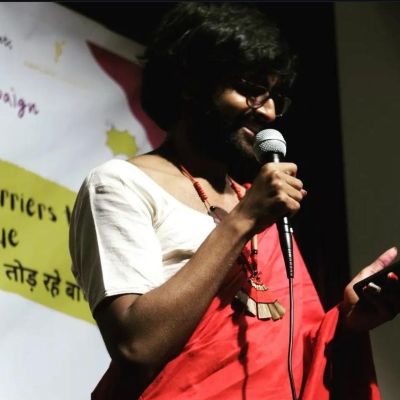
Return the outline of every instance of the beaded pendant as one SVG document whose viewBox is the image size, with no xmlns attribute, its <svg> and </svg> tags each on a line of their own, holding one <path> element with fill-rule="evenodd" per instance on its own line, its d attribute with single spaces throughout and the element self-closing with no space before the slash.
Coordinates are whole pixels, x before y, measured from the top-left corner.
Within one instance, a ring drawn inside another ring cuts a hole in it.
<svg viewBox="0 0 400 400">
<path fill-rule="evenodd" d="M 285 313 L 285 308 L 280 304 L 278 300 L 272 297 L 268 288 L 262 282 L 262 281 L 255 278 L 249 278 L 236 295 L 235 299 L 242 303 L 246 308 L 247 313 L 261 320 L 269 319 L 276 320 L 281 319 Z"/>
</svg>

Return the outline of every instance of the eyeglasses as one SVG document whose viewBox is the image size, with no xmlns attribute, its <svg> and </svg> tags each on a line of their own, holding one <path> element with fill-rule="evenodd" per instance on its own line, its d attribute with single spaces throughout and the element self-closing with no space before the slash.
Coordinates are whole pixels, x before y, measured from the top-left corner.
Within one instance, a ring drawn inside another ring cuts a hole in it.
<svg viewBox="0 0 400 400">
<path fill-rule="evenodd" d="M 276 117 L 282 117 L 287 111 L 291 104 L 291 99 L 280 92 L 273 88 L 269 89 L 264 86 L 253 83 L 244 79 L 241 79 L 233 84 L 233 88 L 238 92 L 246 97 L 246 102 L 249 108 L 255 110 L 263 106 L 269 99 L 273 100 L 275 108 L 275 113 Z"/>
</svg>

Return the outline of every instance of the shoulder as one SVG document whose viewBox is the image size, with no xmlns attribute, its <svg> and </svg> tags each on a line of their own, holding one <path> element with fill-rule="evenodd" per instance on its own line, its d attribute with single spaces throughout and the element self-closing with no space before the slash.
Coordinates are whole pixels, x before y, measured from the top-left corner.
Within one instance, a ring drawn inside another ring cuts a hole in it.
<svg viewBox="0 0 400 400">
<path fill-rule="evenodd" d="M 156 182 L 165 179 L 162 177 L 180 176 L 179 170 L 170 162 L 162 157 L 152 154 L 145 154 L 128 160 L 112 159 L 92 169 L 86 177 L 86 182 L 97 183 L 107 181 L 124 182 L 124 181 L 128 182 L 132 179 L 151 179 Z"/>
<path fill-rule="evenodd" d="M 162 181 L 166 179 L 170 179 L 174 177 L 180 177 L 182 176 L 179 170 L 171 161 L 157 153 L 153 152 L 139 156 L 129 160 L 128 162 L 143 171 L 154 180 L 157 182 Z"/>
<path fill-rule="evenodd" d="M 151 175 L 143 168 L 130 161 L 116 159 L 112 159 L 92 169 L 85 178 L 80 191 L 95 193 L 113 192 L 122 193 L 122 192 L 139 193 L 145 192 L 152 193 L 157 193 L 159 188 Z"/>
<path fill-rule="evenodd" d="M 142 177 L 142 173 L 139 168 L 127 161 L 118 159 L 112 159 L 92 169 L 88 174 L 84 182 L 85 184 L 90 186 L 93 185 L 106 184 L 113 185 L 123 184 L 128 181 L 136 178 L 137 176 Z"/>
<path fill-rule="evenodd" d="M 154 199 L 158 198 L 157 193 L 157 189 L 147 175 L 134 165 L 124 160 L 116 159 L 112 159 L 92 169 L 85 178 L 80 188 L 75 201 L 74 213 L 83 215 L 86 211 L 90 214 L 96 214 L 97 210 L 111 209 L 122 210 L 132 210 L 133 207 L 137 208 L 153 209 Z"/>
<path fill-rule="evenodd" d="M 151 210 L 151 214 L 155 214 L 155 209 L 169 208 L 171 201 L 172 203 L 171 195 L 166 189 L 164 182 L 172 181 L 167 161 L 155 156 L 147 155 L 143 155 L 131 160 L 112 159 L 92 169 L 86 177 L 82 185 L 78 194 L 77 201 L 88 201 L 93 204 L 103 202 L 119 204 L 120 208 L 125 203 L 130 205 L 130 207 L 144 207 Z"/>
</svg>

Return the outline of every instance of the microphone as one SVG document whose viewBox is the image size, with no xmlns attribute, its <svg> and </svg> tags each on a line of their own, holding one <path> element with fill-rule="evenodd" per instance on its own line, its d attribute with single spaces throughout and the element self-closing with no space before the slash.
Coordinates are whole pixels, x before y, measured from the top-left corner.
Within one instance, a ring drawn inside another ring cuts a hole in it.
<svg viewBox="0 0 400 400">
<path fill-rule="evenodd" d="M 286 154 L 286 142 L 280 132 L 274 129 L 266 129 L 257 133 L 253 147 L 256 158 L 259 163 L 264 164 L 270 162 L 280 162 Z M 289 221 L 287 217 L 283 217 L 282 219 L 277 221 L 276 223 L 278 230 L 281 248 L 286 268 L 287 277 L 289 279 L 294 277 L 293 257 L 292 230 Z"/>
</svg>

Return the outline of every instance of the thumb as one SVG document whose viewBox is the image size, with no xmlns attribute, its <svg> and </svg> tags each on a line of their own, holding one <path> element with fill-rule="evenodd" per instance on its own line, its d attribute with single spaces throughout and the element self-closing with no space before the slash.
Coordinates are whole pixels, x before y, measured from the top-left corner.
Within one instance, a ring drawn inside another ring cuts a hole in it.
<svg viewBox="0 0 400 400">
<path fill-rule="evenodd" d="M 381 254 L 378 258 L 369 265 L 362 269 L 353 279 L 348 285 L 351 286 L 355 283 L 370 276 L 386 267 L 391 264 L 397 255 L 397 247 L 392 247 L 387 250 Z"/>
<path fill-rule="evenodd" d="M 392 247 L 387 250 L 383 253 L 373 262 L 369 265 L 369 270 L 374 273 L 379 271 L 383 269 L 385 267 L 391 264 L 396 257 L 397 255 L 397 249 L 396 247 Z"/>
</svg>

